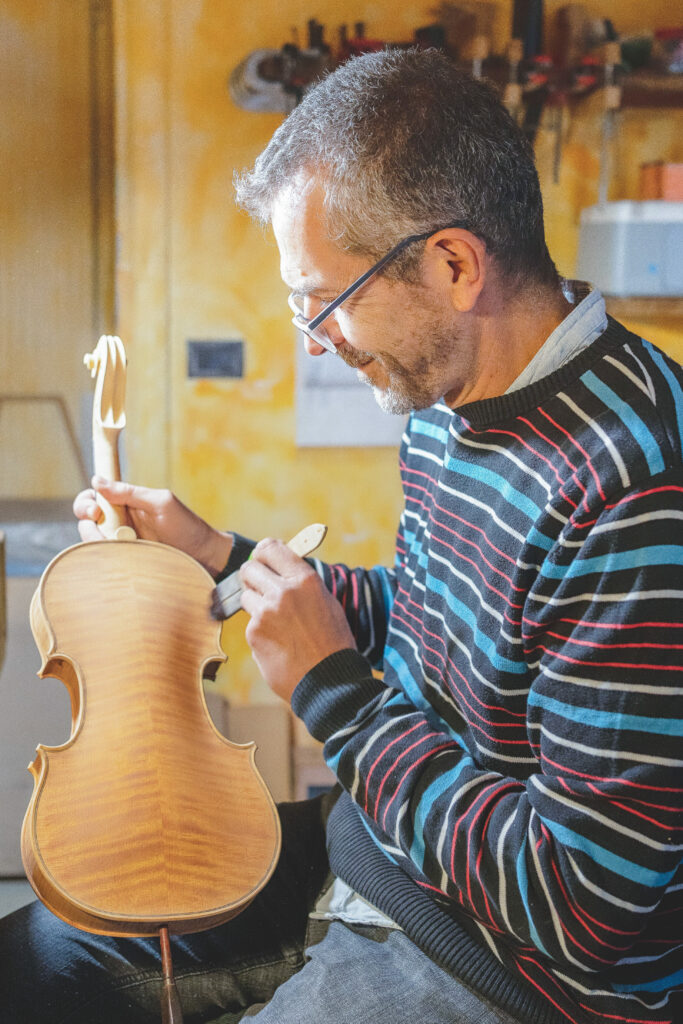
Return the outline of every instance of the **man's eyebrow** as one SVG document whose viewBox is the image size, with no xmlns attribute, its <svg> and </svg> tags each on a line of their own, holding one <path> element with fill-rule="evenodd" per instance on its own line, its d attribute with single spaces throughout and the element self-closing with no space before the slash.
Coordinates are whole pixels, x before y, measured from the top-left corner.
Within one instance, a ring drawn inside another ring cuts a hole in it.
<svg viewBox="0 0 683 1024">
<path fill-rule="evenodd" d="M 291 294 L 303 297 L 314 295 L 320 297 L 324 295 L 336 296 L 339 292 L 331 286 L 325 284 L 313 282 L 302 283 L 297 287 L 290 287 Z M 288 288 L 287 282 L 285 282 Z"/>
</svg>

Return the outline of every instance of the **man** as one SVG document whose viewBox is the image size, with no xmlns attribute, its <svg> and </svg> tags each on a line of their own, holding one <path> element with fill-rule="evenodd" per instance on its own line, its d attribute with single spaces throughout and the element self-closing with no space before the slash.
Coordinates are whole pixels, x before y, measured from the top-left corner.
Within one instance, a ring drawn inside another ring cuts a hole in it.
<svg viewBox="0 0 683 1024">
<path fill-rule="evenodd" d="M 545 245 L 539 187 L 528 147 L 492 92 L 433 51 L 369 54 L 342 67 L 307 95 L 238 186 L 239 201 L 274 228 L 294 316 L 312 355 L 335 351 L 369 383 L 383 409 L 412 413 L 400 455 L 405 501 L 392 570 L 303 563 L 278 541 L 252 543 L 208 527 L 168 492 L 97 482 L 104 496 L 126 506 L 139 533 L 191 551 L 218 578 L 241 565 L 249 644 L 265 678 L 320 741 L 342 788 L 325 804 L 327 853 L 335 881 L 321 894 L 327 863 L 311 806 L 282 808 L 285 843 L 278 874 L 244 915 L 220 929 L 178 942 L 179 988 L 191 1020 L 290 1022 L 620 1022 L 659 1024 L 683 1020 L 682 722 L 683 560 L 682 381 L 681 367 L 607 317 L 598 292 L 559 280 Z M 75 936 L 36 907 L 6 922 L 0 967 L 14 972 L 14 1020 L 25 1021 L 28 985 L 41 995 L 42 1020 L 68 1021 L 153 1020 L 156 958 L 148 944 Z M 83 540 L 98 538 L 93 491 L 75 502 Z M 302 958 L 308 910 L 316 932 Z"/>
</svg>

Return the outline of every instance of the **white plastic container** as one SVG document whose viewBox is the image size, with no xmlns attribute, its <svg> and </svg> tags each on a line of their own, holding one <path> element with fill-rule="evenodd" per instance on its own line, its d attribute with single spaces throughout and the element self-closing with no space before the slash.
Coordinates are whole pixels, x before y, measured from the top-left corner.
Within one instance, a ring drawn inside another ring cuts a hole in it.
<svg viewBox="0 0 683 1024">
<path fill-rule="evenodd" d="M 646 201 L 622 201 L 593 206 L 582 211 L 576 277 L 591 282 L 606 294 L 617 296 L 683 296 L 683 202 L 650 200 Z"/>
</svg>

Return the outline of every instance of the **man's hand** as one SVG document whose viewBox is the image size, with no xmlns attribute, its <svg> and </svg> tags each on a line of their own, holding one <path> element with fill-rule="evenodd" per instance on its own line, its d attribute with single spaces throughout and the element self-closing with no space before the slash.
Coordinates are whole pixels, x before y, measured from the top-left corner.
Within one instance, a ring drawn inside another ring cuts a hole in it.
<svg viewBox="0 0 683 1024">
<path fill-rule="evenodd" d="M 232 535 L 218 531 L 194 513 L 168 490 L 147 488 L 122 482 L 109 482 L 100 477 L 93 477 L 93 487 L 80 493 L 74 501 L 73 510 L 78 520 L 79 533 L 83 541 L 95 541 L 104 539 L 97 525 L 102 513 L 96 502 L 97 491 L 113 505 L 125 508 L 127 521 L 140 539 L 160 542 L 174 547 L 192 556 L 215 577 L 224 567 L 232 547 Z"/>
<path fill-rule="evenodd" d="M 273 691 L 288 702 L 296 686 L 303 676 L 328 655 L 356 645 L 340 604 L 329 592 L 316 572 L 281 541 L 269 539 L 260 542 L 255 549 L 252 558 L 241 567 L 240 574 L 245 587 L 242 597 L 242 606 L 251 617 L 246 630 L 246 637 L 260 671 Z"/>
</svg>

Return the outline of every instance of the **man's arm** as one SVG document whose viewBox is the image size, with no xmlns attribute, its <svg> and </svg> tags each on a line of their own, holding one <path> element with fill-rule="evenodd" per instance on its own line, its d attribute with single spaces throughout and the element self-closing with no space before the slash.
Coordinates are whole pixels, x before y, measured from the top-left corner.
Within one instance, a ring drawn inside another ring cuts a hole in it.
<svg viewBox="0 0 683 1024">
<path fill-rule="evenodd" d="M 396 589 L 396 575 L 394 570 L 379 565 L 369 569 L 359 568 L 352 569 L 342 564 L 327 564 L 315 559 L 312 563 L 329 591 L 342 607 L 358 650 L 376 670 L 382 668 L 387 629 Z"/>
<path fill-rule="evenodd" d="M 367 663 L 356 651 L 337 649 L 310 670 L 293 692 L 292 707 L 324 746 L 325 757 L 346 789 L 420 882 L 439 891 L 492 930 L 511 935 L 568 967 L 599 972 L 625 956 L 652 914 L 681 862 L 683 794 L 683 487 L 664 475 L 657 483 L 623 496 L 594 524 L 580 552 L 565 565 L 549 558 L 527 603 L 527 661 L 535 676 L 528 700 L 527 732 L 539 769 L 526 780 L 482 769 L 455 727 L 446 727 L 421 695 L 387 688 L 373 678 Z"/>
<path fill-rule="evenodd" d="M 336 651 L 346 648 L 363 650 L 376 662 L 380 662 L 394 589 L 394 574 L 383 568 L 350 570 L 344 566 L 305 561 L 297 557 L 283 542 L 268 538 L 258 543 L 240 571 L 245 587 L 242 597 L 242 607 L 251 615 L 245 634 L 260 670 L 274 691 L 288 702 L 296 685 L 314 666 Z"/>
<path fill-rule="evenodd" d="M 228 562 L 233 546 L 232 534 L 217 530 L 187 507 L 169 490 L 143 487 L 124 482 L 112 482 L 94 476 L 93 487 L 79 493 L 73 502 L 73 510 L 78 522 L 80 538 L 86 542 L 104 540 L 103 535 L 97 526 L 102 514 L 96 500 L 98 492 L 112 504 L 126 509 L 127 523 L 133 528 L 140 539 L 155 541 L 177 548 L 192 556 L 217 578 Z"/>
<path fill-rule="evenodd" d="M 98 525 L 102 513 L 96 502 L 97 493 L 101 493 L 111 503 L 126 509 L 128 523 L 140 538 L 164 543 L 182 550 L 196 559 L 218 580 L 238 569 L 245 563 L 255 548 L 255 543 L 239 535 L 217 530 L 193 512 L 169 490 L 149 488 L 124 482 L 112 482 L 94 477 L 93 487 L 80 493 L 74 501 L 74 512 L 79 521 L 79 531 L 82 541 L 96 541 L 104 539 Z M 310 560 L 319 577 L 343 609 L 355 646 L 379 668 L 381 663 L 387 624 L 395 588 L 394 571 L 381 567 L 370 569 L 350 569 L 342 565 L 328 565 L 318 560 Z M 297 556 L 291 556 L 295 570 L 305 565 Z M 316 630 L 314 613 L 311 627 Z"/>
</svg>

